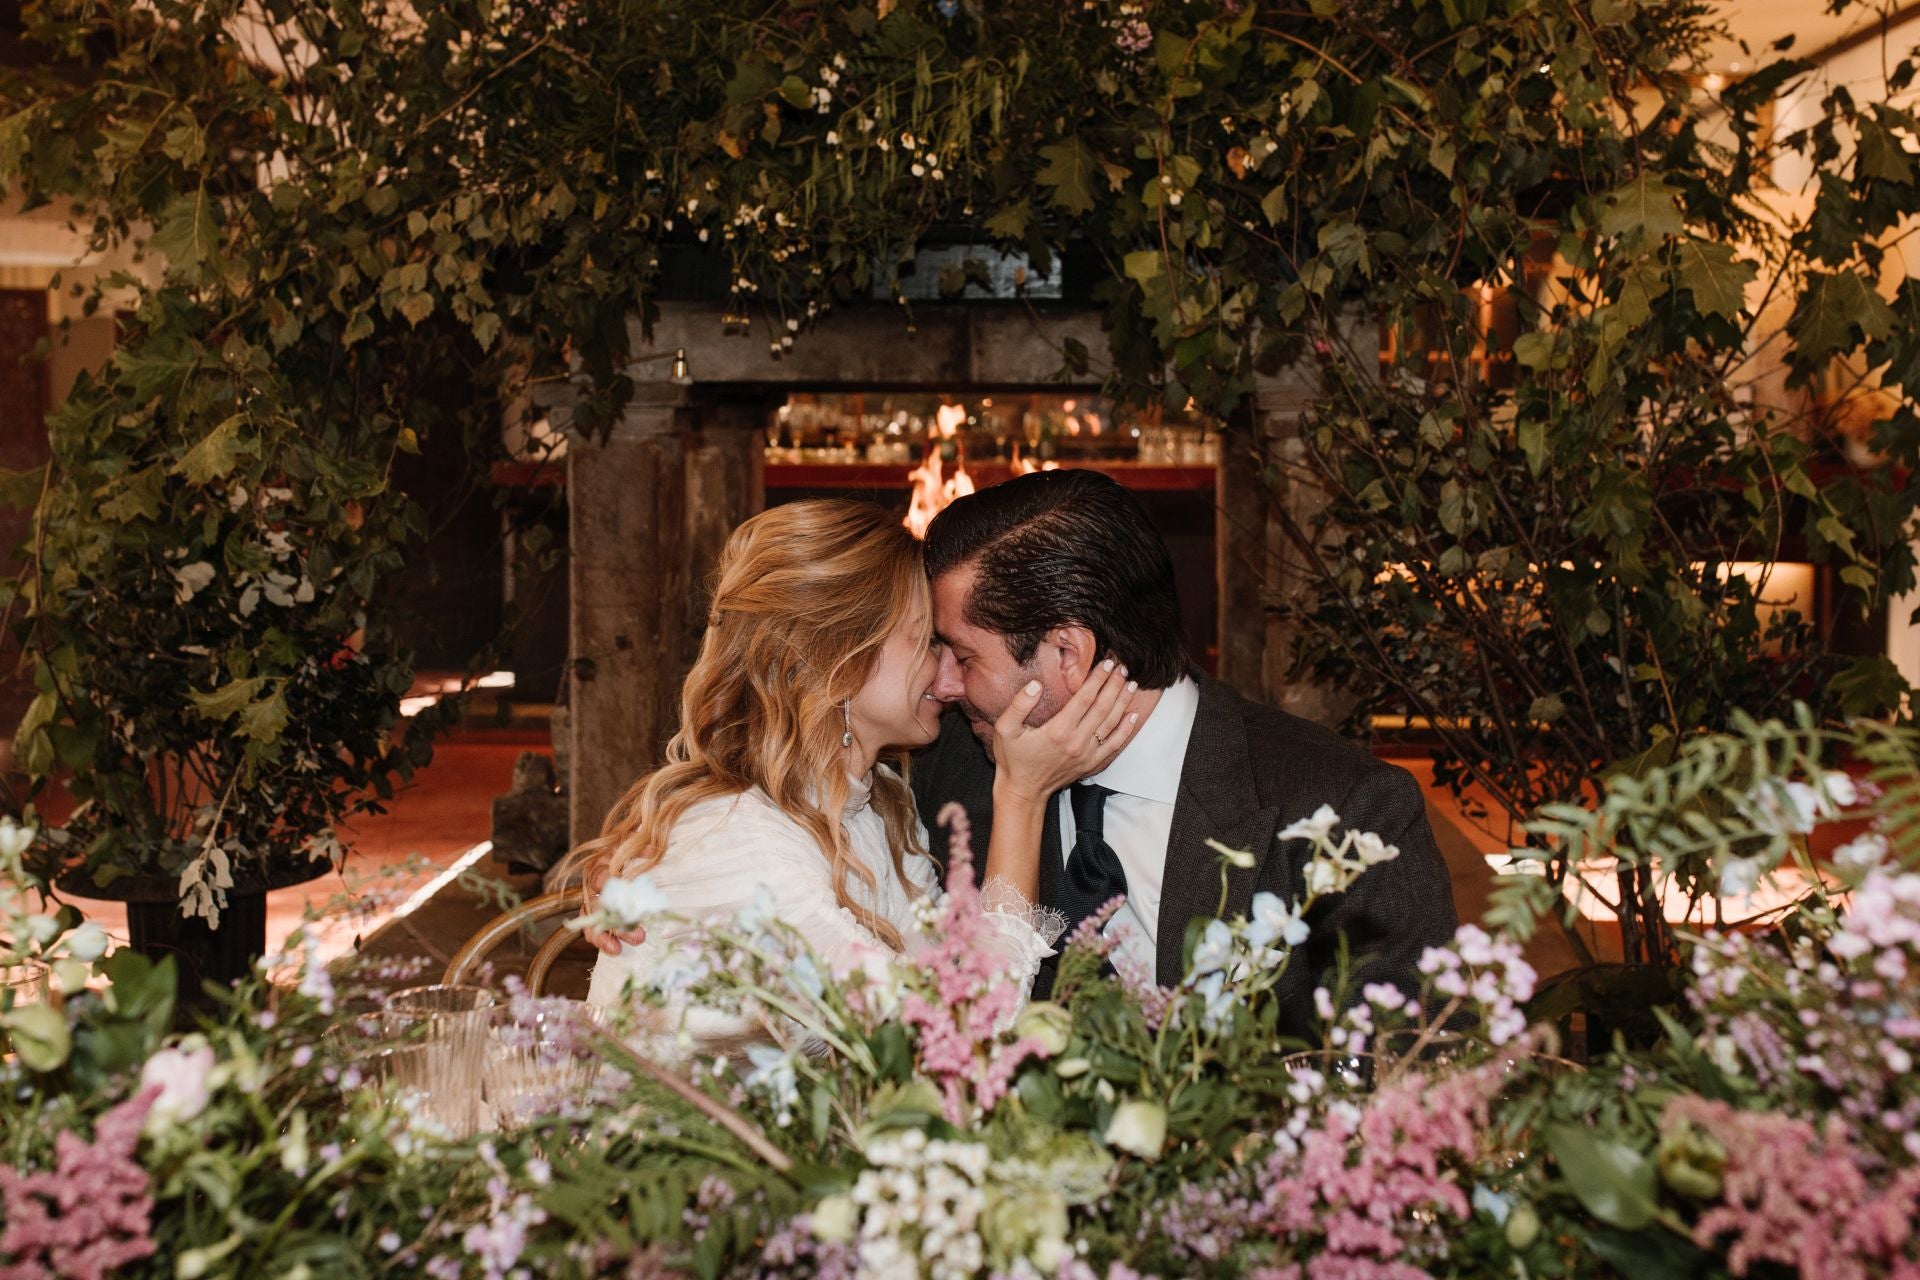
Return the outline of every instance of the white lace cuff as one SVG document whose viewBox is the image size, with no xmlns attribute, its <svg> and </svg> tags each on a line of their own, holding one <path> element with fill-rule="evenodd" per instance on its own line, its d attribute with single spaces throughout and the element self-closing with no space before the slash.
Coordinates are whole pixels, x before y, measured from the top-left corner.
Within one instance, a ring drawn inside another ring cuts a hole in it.
<svg viewBox="0 0 1920 1280">
<path fill-rule="evenodd" d="M 1005 878 L 995 876 L 989 879 L 980 891 L 980 906 L 987 914 L 1009 918 L 1022 924 L 1050 948 L 1066 931 L 1068 921 L 1062 912 L 1031 902 Z"/>
</svg>

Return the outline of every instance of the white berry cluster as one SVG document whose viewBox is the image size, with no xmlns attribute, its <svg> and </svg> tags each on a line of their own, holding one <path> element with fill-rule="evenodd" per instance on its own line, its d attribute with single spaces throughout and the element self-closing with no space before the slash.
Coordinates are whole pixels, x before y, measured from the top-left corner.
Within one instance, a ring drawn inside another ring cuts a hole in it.
<svg viewBox="0 0 1920 1280">
<path fill-rule="evenodd" d="M 861 1174 L 849 1196 L 858 1219 L 859 1275 L 877 1280 L 956 1280 L 977 1275 L 985 1264 L 986 1252 L 979 1225 L 987 1202 L 983 1185 L 990 1155 L 985 1144 L 929 1139 L 923 1131 L 911 1130 L 875 1138 L 864 1152 L 872 1167 Z"/>
</svg>

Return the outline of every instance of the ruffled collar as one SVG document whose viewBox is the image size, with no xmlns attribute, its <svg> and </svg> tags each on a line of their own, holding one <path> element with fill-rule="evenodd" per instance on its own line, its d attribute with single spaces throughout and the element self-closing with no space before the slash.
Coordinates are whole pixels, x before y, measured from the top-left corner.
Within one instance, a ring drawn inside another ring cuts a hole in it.
<svg viewBox="0 0 1920 1280">
<path fill-rule="evenodd" d="M 867 809 L 870 805 L 872 789 L 872 774 L 859 778 L 849 776 L 847 800 L 842 815 L 850 818 Z"/>
</svg>

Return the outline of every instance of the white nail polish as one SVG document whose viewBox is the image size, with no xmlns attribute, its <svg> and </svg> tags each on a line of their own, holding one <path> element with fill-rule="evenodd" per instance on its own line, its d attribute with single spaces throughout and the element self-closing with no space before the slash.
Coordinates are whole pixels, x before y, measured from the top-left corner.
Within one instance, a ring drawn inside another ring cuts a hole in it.
<svg viewBox="0 0 1920 1280">
<path fill-rule="evenodd" d="M 1111 671 L 1114 667 L 1114 662 L 1111 658 L 1102 663 L 1102 669 L 1106 671 Z"/>
</svg>

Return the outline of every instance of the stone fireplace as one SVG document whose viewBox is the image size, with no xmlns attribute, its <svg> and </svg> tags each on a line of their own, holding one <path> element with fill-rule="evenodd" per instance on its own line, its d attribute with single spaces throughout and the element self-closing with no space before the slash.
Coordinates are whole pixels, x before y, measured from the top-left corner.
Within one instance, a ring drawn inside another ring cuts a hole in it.
<svg viewBox="0 0 1920 1280">
<path fill-rule="evenodd" d="M 776 411 L 796 389 L 818 394 L 891 389 L 943 392 L 1062 391 L 1056 377 L 1068 339 L 1098 354 L 1107 350 L 1098 312 L 1084 306 L 998 302 L 917 303 L 910 327 L 896 308 L 875 304 L 835 313 L 775 356 L 763 331 L 739 332 L 719 303 L 665 303 L 649 342 L 633 324 L 633 400 L 603 439 L 569 431 L 565 457 L 569 531 L 569 670 L 555 749 L 565 762 L 570 836 L 575 844 L 597 833 L 609 808 L 635 779 L 656 765 L 677 721 L 679 685 L 696 652 L 706 612 L 705 590 L 728 534 L 768 503 L 767 432 Z M 1290 375 L 1263 381 L 1252 403 L 1222 434 L 1219 465 L 1198 481 L 1211 505 L 1212 649 L 1217 674 L 1246 693 L 1310 715 L 1323 712 L 1310 691 L 1286 683 L 1290 635 L 1266 606 L 1287 594 L 1287 574 L 1262 461 L 1287 445 L 1311 383 Z M 547 406 L 555 428 L 570 428 L 564 390 Z M 1194 488 L 1191 466 L 1181 484 Z"/>
</svg>

